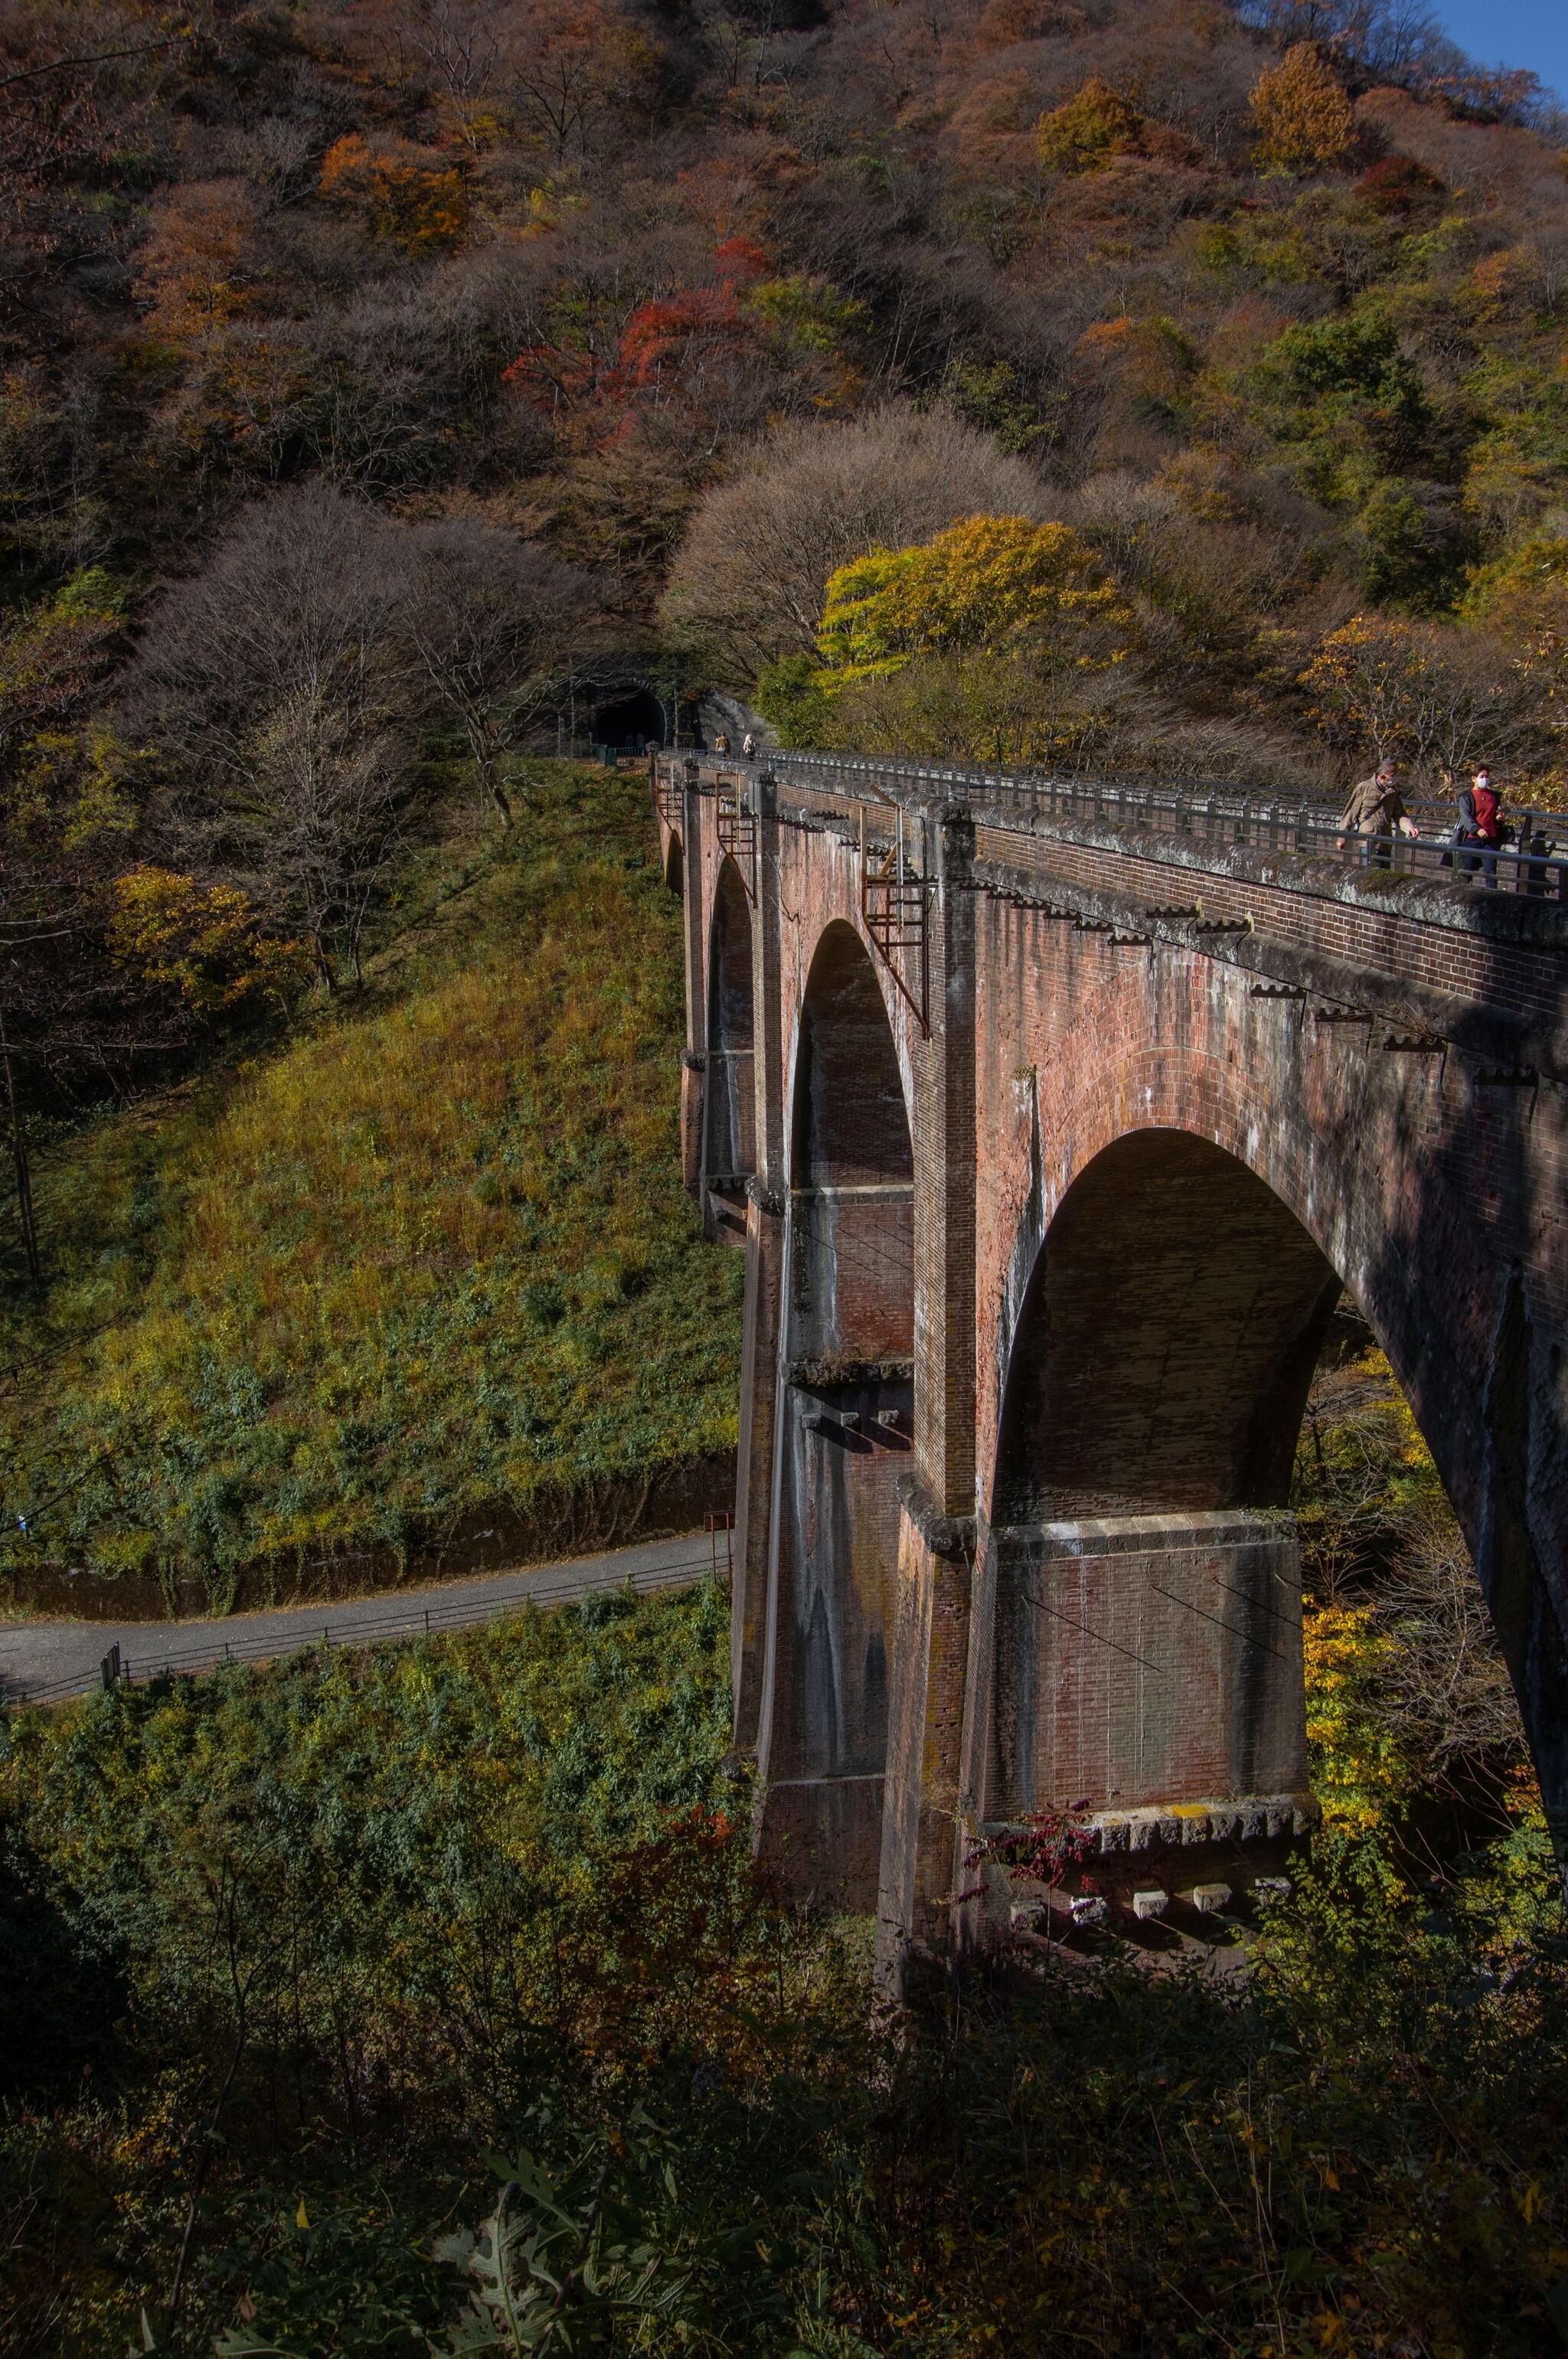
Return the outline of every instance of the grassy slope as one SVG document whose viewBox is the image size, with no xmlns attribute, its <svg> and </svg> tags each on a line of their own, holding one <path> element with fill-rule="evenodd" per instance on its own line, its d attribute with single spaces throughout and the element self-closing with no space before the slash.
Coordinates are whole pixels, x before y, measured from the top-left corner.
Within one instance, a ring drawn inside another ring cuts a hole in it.
<svg viewBox="0 0 1568 2359">
<path fill-rule="evenodd" d="M 678 912 L 658 876 L 640 781 L 550 769 L 513 852 L 495 853 L 412 954 L 385 961 L 366 1000 L 331 1013 L 275 1055 L 157 1114 L 115 1120 L 59 1151 L 40 1178 L 41 1217 L 57 1270 L 41 1322 L 16 1293 L 4 1305 L 4 1357 L 22 1365 L 1 1404 L 8 1557 L 201 1570 L 218 1594 L 240 1563 L 323 1541 L 406 1540 L 439 1530 L 456 1515 L 664 1466 L 732 1441 L 740 1263 L 704 1245 L 679 1182 L 675 1127 L 680 980 Z"/>
</svg>

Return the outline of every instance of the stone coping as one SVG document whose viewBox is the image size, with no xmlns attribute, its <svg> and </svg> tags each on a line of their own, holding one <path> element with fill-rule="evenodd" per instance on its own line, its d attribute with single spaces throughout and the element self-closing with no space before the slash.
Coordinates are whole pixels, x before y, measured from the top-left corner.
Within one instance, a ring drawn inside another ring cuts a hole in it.
<svg viewBox="0 0 1568 2359">
<path fill-rule="evenodd" d="M 789 1382 L 794 1387 L 815 1390 L 873 1383 L 912 1383 L 915 1370 L 912 1357 L 866 1359 L 841 1354 L 793 1360 L 789 1364 Z"/>
<path fill-rule="evenodd" d="M 1189 1846 L 1202 1843 L 1264 1841 L 1308 1835 L 1321 1817 L 1320 1807 L 1310 1792 L 1300 1792 L 1177 1803 L 1168 1802 L 1063 1814 L 1075 1835 L 1086 1841 L 1085 1858 Z M 979 1832 L 992 1841 L 1029 1837 L 1029 1826 L 1013 1820 L 982 1823 Z"/>
</svg>

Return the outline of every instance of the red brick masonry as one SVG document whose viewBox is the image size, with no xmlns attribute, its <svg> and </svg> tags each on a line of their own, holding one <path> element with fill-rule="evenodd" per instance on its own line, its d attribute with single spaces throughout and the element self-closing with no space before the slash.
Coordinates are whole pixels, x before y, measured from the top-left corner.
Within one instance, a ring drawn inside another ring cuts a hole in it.
<svg viewBox="0 0 1568 2359">
<path fill-rule="evenodd" d="M 687 918 L 686 1172 L 717 1228 L 745 1229 L 748 1278 L 734 1654 L 737 1745 L 757 1761 L 760 1841 L 800 1891 L 877 1909 L 890 1980 L 910 1938 L 945 1939 L 972 1829 L 999 1813 L 1044 1807 L 1209 1809 L 1207 1842 L 1229 1842 L 1228 1805 L 1284 1810 L 1301 1791 L 1299 1584 L 1279 1522 L 1307 1385 L 1341 1284 L 1359 1300 L 1409 1397 L 1454 1503 L 1502 1639 L 1554 1824 L 1568 1830 L 1568 1264 L 1563 1228 L 1568 1158 L 1568 912 L 1526 898 L 1079 821 L 1029 821 L 910 799 L 904 841 L 921 926 L 889 951 L 873 876 L 892 842 L 887 804 L 745 779 L 718 826 L 717 766 L 664 761 L 659 796 L 665 874 L 681 877 Z M 1060 1538 L 1098 1521 L 1098 1553 Z"/>
</svg>

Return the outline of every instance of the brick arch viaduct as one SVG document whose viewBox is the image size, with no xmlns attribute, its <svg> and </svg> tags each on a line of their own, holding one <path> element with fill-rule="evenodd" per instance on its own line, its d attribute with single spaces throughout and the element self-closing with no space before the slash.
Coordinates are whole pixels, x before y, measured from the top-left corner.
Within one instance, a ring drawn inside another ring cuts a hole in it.
<svg viewBox="0 0 1568 2359">
<path fill-rule="evenodd" d="M 1306 810 L 779 756 L 769 770 L 660 756 L 653 777 L 668 875 L 682 891 L 688 975 L 681 1154 L 710 1224 L 747 1252 L 733 1654 L 736 1747 L 757 1760 L 758 1844 L 796 1892 L 878 1914 L 883 1974 L 895 1984 L 910 1943 L 984 1937 L 989 1906 L 963 1866 L 975 1832 L 1041 1809 L 1071 1810 L 1110 1895 L 1256 1877 L 1308 1823 L 1296 1545 L 1283 1506 L 1308 1385 L 1342 1283 L 1359 1302 L 1410 1402 L 1456 1511 L 1504 1647 L 1561 1852 L 1568 1821 L 1568 870 L 1519 861 L 1501 891 L 1351 864 Z"/>
</svg>

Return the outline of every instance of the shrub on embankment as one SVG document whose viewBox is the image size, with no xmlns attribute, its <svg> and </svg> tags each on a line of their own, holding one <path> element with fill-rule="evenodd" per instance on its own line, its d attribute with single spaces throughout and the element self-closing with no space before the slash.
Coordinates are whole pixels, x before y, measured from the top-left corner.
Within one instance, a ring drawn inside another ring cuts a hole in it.
<svg viewBox="0 0 1568 2359">
<path fill-rule="evenodd" d="M 648 1482 L 733 1446 L 739 1259 L 706 1247 L 679 1181 L 676 1126 L 681 987 L 678 908 L 659 877 L 642 781 L 554 766 L 539 773 L 520 826 L 499 844 L 449 846 L 409 881 L 403 916 L 430 910 L 375 961 L 366 994 L 313 1016 L 295 1038 L 251 1064 L 99 1125 L 59 1147 L 37 1180 L 53 1277 L 42 1307 L 17 1284 L 3 1304 L 4 1571 L 18 1581 L 52 1560 L 114 1573 L 198 1578 L 204 1598 L 226 1603 L 243 1567 L 268 1567 L 279 1589 L 346 1549 L 367 1551 L 381 1572 L 499 1513 L 582 1541 L 626 1518 Z"/>
</svg>

